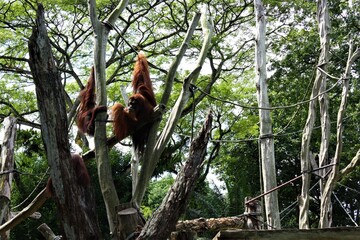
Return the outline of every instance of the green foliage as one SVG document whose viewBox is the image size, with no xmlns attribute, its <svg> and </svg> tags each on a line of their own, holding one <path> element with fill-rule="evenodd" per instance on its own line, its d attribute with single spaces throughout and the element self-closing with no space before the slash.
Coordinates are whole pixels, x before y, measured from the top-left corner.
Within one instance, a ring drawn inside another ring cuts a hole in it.
<svg viewBox="0 0 360 240">
<path fill-rule="evenodd" d="M 215 218 L 227 216 L 228 212 L 229 205 L 228 200 L 220 191 L 216 185 L 211 185 L 206 181 L 197 183 L 195 190 L 192 196 L 188 207 L 182 219 L 208 218 Z"/>
<path fill-rule="evenodd" d="M 143 204 L 141 207 L 142 210 L 146 210 L 143 212 L 145 219 L 149 218 L 154 211 L 159 207 L 163 199 L 174 181 L 174 179 L 170 174 L 165 176 L 158 180 L 152 180 L 147 190 L 146 195 L 144 198 Z"/>
<path fill-rule="evenodd" d="M 16 168 L 21 174 L 14 174 L 14 181 L 11 198 L 11 211 L 19 211 L 26 207 L 41 190 L 45 187 L 48 178 L 47 169 L 48 167 L 42 142 L 42 140 L 38 131 L 30 130 L 21 130 L 17 132 L 15 160 Z M 41 234 L 37 231 L 33 231 L 42 223 L 45 222 L 52 227 L 52 230 L 59 233 L 59 224 L 56 217 L 57 213 L 54 203 L 50 200 L 44 204 L 40 210 L 42 217 L 38 220 L 30 218 L 25 220 L 11 231 L 11 239 L 21 239 L 25 237 L 27 239 L 37 239 L 41 238 Z"/>
<path fill-rule="evenodd" d="M 130 164 L 130 160 L 131 156 L 128 154 L 124 154 L 116 149 L 112 149 L 109 153 L 109 159 L 111 163 L 112 174 L 115 186 L 121 203 L 129 202 L 131 198 L 131 177 L 129 173 Z M 96 205 L 96 213 L 97 211 L 100 227 L 100 228 L 105 238 L 108 239 L 107 233 L 109 232 L 109 228 L 108 224 L 106 220 L 107 218 L 105 206 L 98 179 L 96 162 L 94 158 L 91 161 L 86 163 L 87 168 L 89 172 L 91 179 L 91 184 L 95 195 Z"/>
<path fill-rule="evenodd" d="M 212 189 L 207 182 L 202 182 L 197 184 L 195 191 L 192 195 L 190 201 L 189 205 L 182 219 L 190 219 L 202 217 L 206 218 L 217 217 L 225 216 L 227 212 L 227 201 L 218 188 L 215 185 Z M 141 209 L 146 219 L 150 217 L 153 212 L 159 207 L 162 202 L 162 200 L 165 196 L 174 182 L 174 178 L 169 174 L 164 176 L 159 179 L 155 179 L 151 181 L 150 185 L 146 193 Z"/>
</svg>

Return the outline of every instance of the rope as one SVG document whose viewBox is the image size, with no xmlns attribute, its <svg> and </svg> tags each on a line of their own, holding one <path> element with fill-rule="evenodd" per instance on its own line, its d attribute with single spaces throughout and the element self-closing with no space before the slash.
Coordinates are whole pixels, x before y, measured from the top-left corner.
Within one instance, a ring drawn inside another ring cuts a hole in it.
<svg viewBox="0 0 360 240">
<path fill-rule="evenodd" d="M 359 226 L 358 225 L 351 216 L 348 212 L 344 207 L 341 202 L 337 196 L 334 192 L 332 192 L 335 198 L 338 202 L 339 204 L 351 220 L 355 225 L 355 226 Z"/>
<path fill-rule="evenodd" d="M 103 24 L 104 24 L 110 28 L 110 29 L 114 29 L 119 35 L 124 42 L 129 46 L 136 56 L 137 54 L 138 56 L 138 53 L 136 49 L 124 38 L 117 26 L 113 25 L 109 22 L 103 22 Z"/>
<path fill-rule="evenodd" d="M 329 92 L 339 84 L 344 79 L 340 79 L 328 89 L 324 91 L 319 93 L 319 94 L 308 100 L 302 101 L 289 105 L 284 106 L 266 107 L 267 108 L 262 107 L 250 106 L 237 103 L 228 100 L 224 100 L 213 96 L 201 89 L 197 86 L 193 84 L 192 83 L 193 87 L 194 88 L 200 91 L 200 92 L 213 99 L 221 102 L 226 103 L 244 108 L 249 109 L 254 109 L 271 110 L 284 109 L 291 108 L 310 102 L 316 99 L 320 96 L 328 92 Z"/>
<path fill-rule="evenodd" d="M 360 194 L 360 191 L 357 190 L 350 187 L 344 185 L 339 182 L 336 184 L 339 184 L 341 186 L 345 187 L 345 188 L 350 190 L 356 193 Z"/>
</svg>

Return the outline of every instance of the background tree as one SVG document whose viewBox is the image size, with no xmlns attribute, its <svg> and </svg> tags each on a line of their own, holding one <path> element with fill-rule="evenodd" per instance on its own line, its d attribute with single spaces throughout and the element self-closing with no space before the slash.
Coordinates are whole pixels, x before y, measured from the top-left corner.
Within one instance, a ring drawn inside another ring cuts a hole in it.
<svg viewBox="0 0 360 240">
<path fill-rule="evenodd" d="M 266 50 L 265 46 L 266 38 L 266 25 L 265 10 L 262 1 L 258 0 L 254 2 L 255 7 L 256 29 L 256 35 L 255 39 L 256 43 L 255 48 L 255 67 L 257 83 L 257 93 L 259 110 L 260 126 L 260 133 L 259 137 L 261 156 L 261 164 L 262 184 L 264 192 L 268 192 L 277 186 L 274 149 L 274 142 L 272 134 L 272 125 L 270 115 L 270 111 L 264 108 L 269 108 L 269 102 L 266 75 L 267 77 L 266 66 Z M 275 228 L 281 228 L 278 204 L 278 193 L 275 191 L 264 196 L 265 212 L 269 230 L 270 229 Z"/>
</svg>

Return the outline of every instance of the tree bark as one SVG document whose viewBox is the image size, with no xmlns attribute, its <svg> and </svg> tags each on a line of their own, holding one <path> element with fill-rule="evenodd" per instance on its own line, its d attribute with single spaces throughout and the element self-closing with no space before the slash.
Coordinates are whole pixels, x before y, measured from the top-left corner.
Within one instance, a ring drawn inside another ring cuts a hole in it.
<svg viewBox="0 0 360 240">
<path fill-rule="evenodd" d="M 309 103 L 309 107 L 307 120 L 303 130 L 301 150 L 301 160 L 302 182 L 301 194 L 299 197 L 299 229 L 309 229 L 309 218 L 308 214 L 309 210 L 309 198 L 310 176 L 311 165 L 310 156 L 310 142 L 316 115 L 316 102 L 314 97 L 318 95 L 321 89 L 325 87 L 325 82 L 326 80 L 320 70 L 317 70 L 315 79 L 310 99 L 313 99 Z M 318 2 L 318 9 L 319 33 L 321 46 L 321 50 L 318 62 L 318 66 L 323 69 L 324 69 L 328 61 L 329 55 L 329 37 L 328 33 L 329 29 L 329 21 L 328 12 L 325 0 Z M 329 137 L 329 128 L 330 126 L 328 114 L 326 110 L 327 106 L 327 102 L 326 96 L 319 100 L 321 105 L 322 114 L 321 118 L 322 130 L 322 142 L 320 150 L 320 159 L 319 165 L 326 165 L 326 161 Z"/>
<path fill-rule="evenodd" d="M 261 108 L 267 108 L 270 106 L 267 92 L 266 71 L 266 50 L 265 46 L 266 34 L 266 22 L 264 8 L 261 0 L 255 0 L 254 3 L 255 7 L 256 25 L 257 30 L 255 52 L 256 52 L 255 59 L 255 65 L 257 82 L 258 98 L 258 106 Z M 276 187 L 277 186 L 275 161 L 274 146 L 274 141 L 272 131 L 272 127 L 270 115 L 270 110 L 259 109 L 260 127 L 260 136 L 261 160 L 263 184 L 263 191 L 266 192 Z M 269 228 L 274 228 L 279 229 L 281 227 L 278 203 L 278 197 L 277 190 L 264 196 L 266 219 Z"/>
<path fill-rule="evenodd" d="M 3 126 L 2 131 L 4 137 L 0 143 L 1 159 L 1 164 L 0 169 L 1 173 L 0 186 L 1 186 L 0 191 L 0 223 L 8 221 L 10 217 L 10 208 L 9 206 L 11 198 L 11 188 L 13 175 L 12 171 L 14 168 L 14 152 L 16 136 L 16 126 L 17 120 L 13 117 L 6 117 L 3 122 Z M 9 231 L 0 233 L 0 238 L 4 240 L 9 239 L 10 232 Z M 4 174 L 7 170 L 9 172 Z"/>
<path fill-rule="evenodd" d="M 72 166 L 69 142 L 67 130 L 68 126 L 63 89 L 57 68 L 55 65 L 50 43 L 47 33 L 45 22 L 43 5 L 39 4 L 38 6 L 36 23 L 29 41 L 29 51 L 30 59 L 29 64 L 34 80 L 40 116 L 42 137 L 49 165 L 54 191 L 54 199 L 62 225 L 63 238 L 68 239 L 100 239 L 101 236 L 95 209 L 95 203 L 90 186 L 83 186 L 78 183 L 74 168 Z"/>
<path fill-rule="evenodd" d="M 172 186 L 163 200 L 160 206 L 149 219 L 137 240 L 154 239 L 160 240 L 169 238 L 171 232 L 175 230 L 176 224 L 180 216 L 184 211 L 187 206 L 191 194 L 195 186 L 195 184 L 200 174 L 200 170 L 203 164 L 205 157 L 207 144 L 210 136 L 212 117 L 210 112 L 205 123 L 197 138 L 192 141 L 190 148 L 189 158 L 181 170 Z"/>
<path fill-rule="evenodd" d="M 94 60 L 95 72 L 96 94 L 96 105 L 107 106 L 106 77 L 105 69 L 106 65 L 106 48 L 109 32 L 115 23 L 116 20 L 128 4 L 128 0 L 122 0 L 106 19 L 102 23 L 98 18 L 96 14 L 96 0 L 88 0 L 89 8 L 90 18 L 94 32 Z M 95 154 L 98 170 L 98 175 L 100 186 L 105 204 L 110 231 L 113 234 L 115 230 L 116 214 L 116 206 L 120 204 L 113 180 L 111 168 L 108 156 L 108 150 L 106 132 L 106 128 L 107 112 L 100 112 L 95 119 L 95 132 L 94 136 L 95 146 Z"/>
<path fill-rule="evenodd" d="M 202 232 L 211 231 L 213 232 L 218 231 L 222 229 L 246 229 L 247 227 L 247 217 L 245 216 L 240 216 L 238 217 L 230 217 L 218 218 L 204 219 L 204 218 L 189 220 L 182 221 L 178 221 L 176 225 L 176 231 Z"/>
<path fill-rule="evenodd" d="M 44 223 L 40 225 L 37 229 L 42 235 L 46 240 L 53 240 L 57 238 L 58 237 L 60 236 L 56 236 L 54 233 L 47 224 Z"/>
<path fill-rule="evenodd" d="M 343 123 L 349 90 L 349 81 L 351 68 L 355 60 L 360 57 L 360 49 L 357 49 L 353 54 L 353 44 L 354 43 L 350 42 L 349 47 L 349 51 L 347 64 L 344 75 L 343 81 L 343 85 L 341 97 L 341 101 L 337 117 L 337 142 L 335 154 L 334 159 L 334 163 L 333 167 L 324 187 L 322 194 L 320 211 L 321 209 L 320 215 L 319 228 L 326 228 L 331 226 L 331 212 L 332 208 L 331 201 L 331 196 L 334 188 L 339 179 L 344 175 L 345 171 L 339 171 L 340 160 L 340 156 L 342 151 L 343 137 Z M 349 165 L 352 166 L 357 163 L 356 156 L 350 163 Z M 349 170 L 346 171 L 349 172 Z"/>
<path fill-rule="evenodd" d="M 317 14 L 321 47 L 323 54 L 323 59 L 319 59 L 319 63 L 323 71 L 327 72 L 327 67 L 330 56 L 329 50 L 330 40 L 330 23 L 328 9 L 326 1 L 319 1 L 318 4 Z M 328 94 L 324 92 L 319 98 L 320 115 L 321 125 L 321 132 L 322 132 L 320 149 L 319 156 L 319 167 L 322 167 L 326 165 L 330 164 L 328 157 L 328 150 L 330 139 L 330 122 L 329 111 Z M 320 88 L 319 92 L 323 92 L 326 90 L 327 76 L 323 74 Z M 325 179 L 321 178 L 320 181 L 320 187 L 321 191 L 323 190 Z M 326 169 L 323 169 L 321 175 L 324 176 L 326 172 Z M 321 64 L 320 60 L 324 61 Z"/>
<path fill-rule="evenodd" d="M 330 23 L 327 2 L 327 0 L 321 0 L 323 1 L 318 1 L 317 14 L 318 23 L 321 48 L 321 54 L 319 60 L 319 64 L 323 71 L 327 72 L 327 67 L 330 56 L 329 50 L 330 40 Z M 330 164 L 328 154 L 330 139 L 330 127 L 329 104 L 327 92 L 319 96 L 320 119 L 321 125 L 321 142 L 319 154 L 319 166 L 320 168 L 326 165 Z M 327 177 L 326 172 L 329 170 L 325 168 L 320 171 L 320 174 L 325 178 L 320 178 L 319 185 L 320 183 L 320 192 L 323 192 Z M 317 74 L 322 74 L 321 79 L 321 84 L 319 92 L 324 92 L 326 89 L 326 85 L 327 79 L 326 75 L 317 71 Z M 330 200 L 328 208 L 328 225 L 331 226 L 332 216 L 332 204 Z"/>
<path fill-rule="evenodd" d="M 340 171 L 339 176 L 339 180 L 344 176 L 354 170 L 355 167 L 359 164 L 360 160 L 360 148 L 354 157 L 348 165 Z"/>
</svg>

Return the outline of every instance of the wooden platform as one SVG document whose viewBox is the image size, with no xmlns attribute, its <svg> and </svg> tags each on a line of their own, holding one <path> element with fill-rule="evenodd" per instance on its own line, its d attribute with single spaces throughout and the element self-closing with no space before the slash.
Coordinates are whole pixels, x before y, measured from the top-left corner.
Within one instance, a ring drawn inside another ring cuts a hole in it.
<svg viewBox="0 0 360 240">
<path fill-rule="evenodd" d="M 224 230 L 219 232 L 213 239 L 214 240 L 266 240 L 306 240 L 355 240 L 360 239 L 360 227 L 342 227 L 340 228 L 314 229 L 301 229 L 273 230 Z"/>
</svg>

